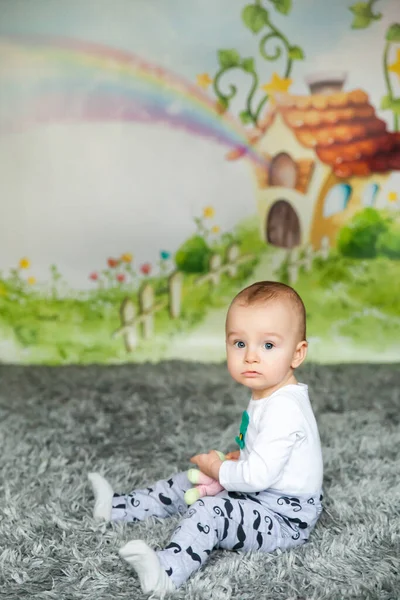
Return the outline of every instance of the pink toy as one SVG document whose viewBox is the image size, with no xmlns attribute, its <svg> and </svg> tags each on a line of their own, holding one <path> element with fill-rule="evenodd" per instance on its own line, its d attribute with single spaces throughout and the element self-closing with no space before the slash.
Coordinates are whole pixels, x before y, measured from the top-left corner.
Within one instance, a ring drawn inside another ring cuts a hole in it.
<svg viewBox="0 0 400 600">
<path fill-rule="evenodd" d="M 223 490 L 224 490 L 223 486 L 216 480 L 206 475 L 196 468 L 190 468 L 187 473 L 188 478 L 191 483 L 195 484 L 195 487 L 191 488 L 185 493 L 184 498 L 187 505 L 191 505 L 199 499 L 205 496 L 214 496 Z M 229 459 L 230 460 L 238 460 L 241 451 L 232 452 L 225 455 L 221 452 L 217 451 L 219 456 L 222 461 Z"/>
<path fill-rule="evenodd" d="M 197 501 L 200 498 L 207 496 L 214 496 L 224 489 L 222 485 L 216 480 L 204 474 L 199 470 L 195 468 L 190 468 L 187 473 L 189 481 L 196 486 L 186 491 L 184 498 L 186 503 L 190 505 Z"/>
</svg>

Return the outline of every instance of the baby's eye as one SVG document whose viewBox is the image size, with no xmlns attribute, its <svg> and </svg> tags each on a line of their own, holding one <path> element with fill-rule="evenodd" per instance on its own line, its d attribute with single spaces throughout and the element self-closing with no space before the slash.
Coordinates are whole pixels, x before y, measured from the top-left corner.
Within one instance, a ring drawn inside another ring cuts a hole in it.
<svg viewBox="0 0 400 600">
<path fill-rule="evenodd" d="M 268 342 L 264 344 L 264 348 L 268 350 L 271 350 L 273 348 L 273 344 Z"/>
<path fill-rule="evenodd" d="M 233 344 L 238 348 L 243 348 L 245 347 L 245 343 L 242 341 L 237 341 Z"/>
</svg>

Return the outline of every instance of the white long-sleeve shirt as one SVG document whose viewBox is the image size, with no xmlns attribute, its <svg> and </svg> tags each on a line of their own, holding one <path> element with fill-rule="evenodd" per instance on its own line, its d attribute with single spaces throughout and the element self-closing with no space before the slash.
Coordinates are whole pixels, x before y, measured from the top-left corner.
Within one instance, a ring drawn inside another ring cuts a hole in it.
<svg viewBox="0 0 400 600">
<path fill-rule="evenodd" d="M 319 493 L 322 487 L 323 471 L 322 453 L 318 428 L 309 398 L 307 385 L 299 383 L 284 386 L 265 399 L 250 400 L 247 410 L 249 422 L 244 438 L 244 447 L 240 452 L 240 457 L 238 461 L 227 460 L 222 463 L 219 474 L 219 481 L 226 490 L 249 493 L 263 491 L 270 489 L 290 494 Z"/>
</svg>

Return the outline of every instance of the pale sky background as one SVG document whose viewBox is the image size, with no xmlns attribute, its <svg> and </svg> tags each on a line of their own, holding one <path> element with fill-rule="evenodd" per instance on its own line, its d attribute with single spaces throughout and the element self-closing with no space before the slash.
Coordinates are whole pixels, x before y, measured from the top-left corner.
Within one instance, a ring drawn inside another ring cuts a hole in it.
<svg viewBox="0 0 400 600">
<path fill-rule="evenodd" d="M 103 266 L 107 257 L 133 251 L 138 262 L 155 261 L 160 249 L 174 251 L 194 230 L 192 218 L 210 203 L 216 210 L 216 223 L 227 230 L 245 216 L 256 212 L 255 196 L 249 168 L 244 162 L 228 163 L 224 160 L 225 147 L 162 125 L 117 124 L 56 125 L 28 132 L 0 137 L 0 269 L 9 269 L 24 255 L 32 259 L 32 273 L 40 279 L 46 279 L 49 264 L 55 262 L 72 287 L 83 288 L 88 285 L 88 273 Z M 217 49 L 235 48 L 244 56 L 257 56 L 257 38 L 242 23 L 240 14 L 246 2 L 236 0 L 0 0 L 0 34 L 30 33 L 69 37 L 103 44 L 137 54 L 194 82 L 198 73 L 207 72 L 213 75 L 217 69 Z M 400 0 L 383 0 L 375 6 L 385 16 L 366 30 L 351 30 L 352 15 L 348 9 L 353 0 L 294 0 L 294 7 L 289 17 L 282 16 L 267 2 L 273 21 L 291 42 L 303 48 L 307 60 L 295 63 L 293 93 L 309 93 L 303 77 L 320 70 L 345 70 L 348 74 L 345 89 L 363 88 L 377 108 L 385 91 L 382 66 L 384 35 L 389 23 L 400 20 Z M 280 62 L 269 64 L 259 59 L 256 64 L 263 83 L 269 80 L 274 69 L 280 72 Z M 377 110 L 378 114 L 392 125 L 392 113 Z M 234 112 L 242 102 L 240 96 L 232 107 Z M 399 188 L 397 176 L 392 183 Z"/>
</svg>

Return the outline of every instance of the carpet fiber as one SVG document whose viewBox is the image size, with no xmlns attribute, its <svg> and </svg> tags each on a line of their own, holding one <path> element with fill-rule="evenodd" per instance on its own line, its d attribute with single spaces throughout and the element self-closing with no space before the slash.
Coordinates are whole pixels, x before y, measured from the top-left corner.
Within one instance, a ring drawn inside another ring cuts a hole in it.
<svg viewBox="0 0 400 600">
<path fill-rule="evenodd" d="M 0 366 L 0 465 L 1 469 L 0 546 L 0 597 L 10 600 L 35 599 L 143 599 L 136 577 L 117 555 L 118 548 L 130 539 L 143 538 L 156 549 L 165 545 L 179 518 L 147 521 L 135 524 L 96 524 L 91 517 L 93 500 L 86 476 L 88 471 L 97 470 L 104 474 L 118 491 L 127 491 L 189 467 L 188 459 L 193 454 L 215 448 L 227 451 L 235 447 L 234 440 L 248 393 L 231 381 L 224 366 L 171 362 L 155 365 L 67 367 L 63 368 Z M 246 555 L 216 550 L 205 568 L 198 572 L 177 592 L 175 599 L 299 600 L 400 599 L 400 503 L 399 466 L 400 366 L 319 366 L 310 364 L 302 368 L 300 379 L 308 383 L 321 434 L 325 467 L 325 511 L 306 546 L 284 553 Z"/>
</svg>

